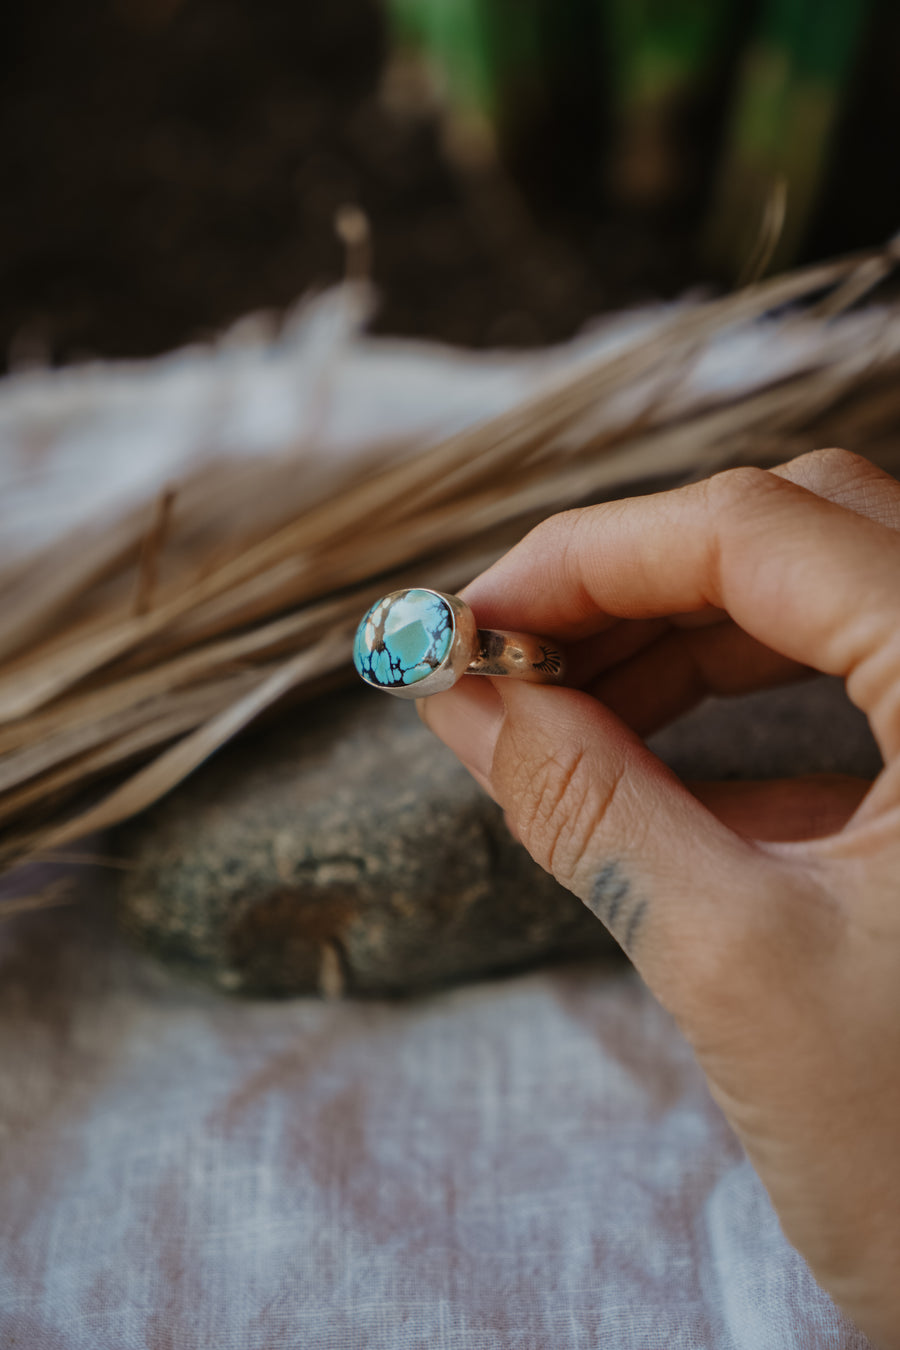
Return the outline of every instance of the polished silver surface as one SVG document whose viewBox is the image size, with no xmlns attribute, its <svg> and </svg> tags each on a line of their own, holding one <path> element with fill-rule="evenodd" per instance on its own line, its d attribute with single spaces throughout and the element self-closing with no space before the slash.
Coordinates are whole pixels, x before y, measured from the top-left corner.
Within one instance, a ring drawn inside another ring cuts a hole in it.
<svg viewBox="0 0 900 1350">
<path fill-rule="evenodd" d="M 418 699 L 449 690 L 465 673 L 519 679 L 537 683 L 562 683 L 565 676 L 564 658 L 558 646 L 550 640 L 524 633 L 478 628 L 472 610 L 457 596 L 420 587 L 390 593 L 374 603 L 361 623 L 355 648 L 356 665 L 362 679 L 372 687 L 402 699 Z M 433 597 L 446 605 L 451 621 L 451 634 L 446 653 L 431 670 L 420 674 L 391 662 L 381 654 L 392 644 L 387 617 L 392 606 L 403 606 L 411 595 L 430 608 L 427 597 Z M 378 677 L 379 669 L 384 671 L 384 679 Z"/>
</svg>

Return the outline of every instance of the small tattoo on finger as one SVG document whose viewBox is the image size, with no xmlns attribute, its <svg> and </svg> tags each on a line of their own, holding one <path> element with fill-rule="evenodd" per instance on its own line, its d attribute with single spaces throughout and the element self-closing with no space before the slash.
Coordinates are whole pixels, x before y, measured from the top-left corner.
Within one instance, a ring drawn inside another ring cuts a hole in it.
<svg viewBox="0 0 900 1350">
<path fill-rule="evenodd" d="M 596 876 L 592 885 L 588 906 L 606 926 L 626 951 L 630 951 L 635 941 L 648 909 L 648 901 L 636 893 L 620 862 L 611 861 L 604 864 Z"/>
</svg>

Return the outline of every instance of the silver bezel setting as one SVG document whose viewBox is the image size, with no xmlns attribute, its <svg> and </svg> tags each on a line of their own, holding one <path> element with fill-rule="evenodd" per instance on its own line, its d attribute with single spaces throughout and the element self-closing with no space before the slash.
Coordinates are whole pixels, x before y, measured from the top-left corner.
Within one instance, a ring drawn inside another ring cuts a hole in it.
<svg viewBox="0 0 900 1350">
<path fill-rule="evenodd" d="M 369 679 L 364 675 L 359 676 L 369 687 L 404 700 L 416 700 L 449 690 L 457 683 L 478 652 L 478 633 L 474 616 L 470 608 L 459 597 L 421 586 L 400 588 L 382 597 L 383 601 L 392 601 L 405 595 L 411 590 L 424 591 L 441 599 L 450 610 L 453 625 L 448 651 L 442 662 L 430 674 L 410 685 L 387 686 Z"/>
</svg>

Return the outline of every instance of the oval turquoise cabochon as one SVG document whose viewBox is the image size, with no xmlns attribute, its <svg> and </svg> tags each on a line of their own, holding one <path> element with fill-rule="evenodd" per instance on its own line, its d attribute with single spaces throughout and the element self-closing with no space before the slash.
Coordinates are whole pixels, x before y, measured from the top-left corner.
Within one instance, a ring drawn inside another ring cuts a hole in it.
<svg viewBox="0 0 900 1350">
<path fill-rule="evenodd" d="M 451 608 L 438 594 L 422 589 L 413 589 L 380 599 L 370 608 L 357 629 L 353 652 L 354 663 L 359 674 L 370 683 L 386 688 L 413 684 L 429 675 L 443 662 L 450 648 L 454 624 Z"/>
</svg>

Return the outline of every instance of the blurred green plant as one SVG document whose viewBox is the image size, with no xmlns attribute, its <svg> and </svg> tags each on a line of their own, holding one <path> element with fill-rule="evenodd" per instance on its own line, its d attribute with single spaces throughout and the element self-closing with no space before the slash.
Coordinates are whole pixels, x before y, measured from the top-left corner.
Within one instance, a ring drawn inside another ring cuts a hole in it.
<svg viewBox="0 0 900 1350">
<path fill-rule="evenodd" d="M 708 139 L 717 160 L 708 175 L 713 185 L 702 240 L 708 263 L 730 278 L 790 264 L 802 246 L 821 188 L 859 44 L 870 17 L 871 0 L 573 0 L 388 0 L 398 49 L 415 52 L 429 67 L 451 122 L 479 129 L 484 142 L 504 146 L 520 127 L 529 127 L 548 92 L 548 64 L 570 68 L 574 79 L 585 80 L 584 41 L 595 44 L 591 101 L 582 100 L 610 132 L 597 153 L 604 163 L 585 166 L 585 172 L 601 178 L 614 201 L 629 208 L 655 210 L 679 198 L 693 146 L 686 142 L 683 109 L 709 104 L 709 92 L 734 65 L 734 79 L 720 127 Z M 586 21 L 591 5 L 597 24 Z"/>
<path fill-rule="evenodd" d="M 469 134 L 492 142 L 503 135 L 515 105 L 522 100 L 529 85 L 539 90 L 543 84 L 541 52 L 537 19 L 540 0 L 389 0 L 397 48 L 422 60 L 437 91 L 453 120 Z"/>
<path fill-rule="evenodd" d="M 706 253 L 722 271 L 739 272 L 772 194 L 784 191 L 783 223 L 768 264 L 775 268 L 788 265 L 796 255 L 806 233 L 821 190 L 835 128 L 843 103 L 860 39 L 871 10 L 870 0 L 766 0 L 744 50 L 706 233 Z"/>
<path fill-rule="evenodd" d="M 606 78 L 612 105 L 612 141 L 606 178 L 613 197 L 626 205 L 657 207 L 677 196 L 683 169 L 679 132 L 680 113 L 709 81 L 716 61 L 721 59 L 736 12 L 735 7 L 708 0 L 606 0 L 606 24 L 609 40 L 609 67 Z"/>
</svg>

